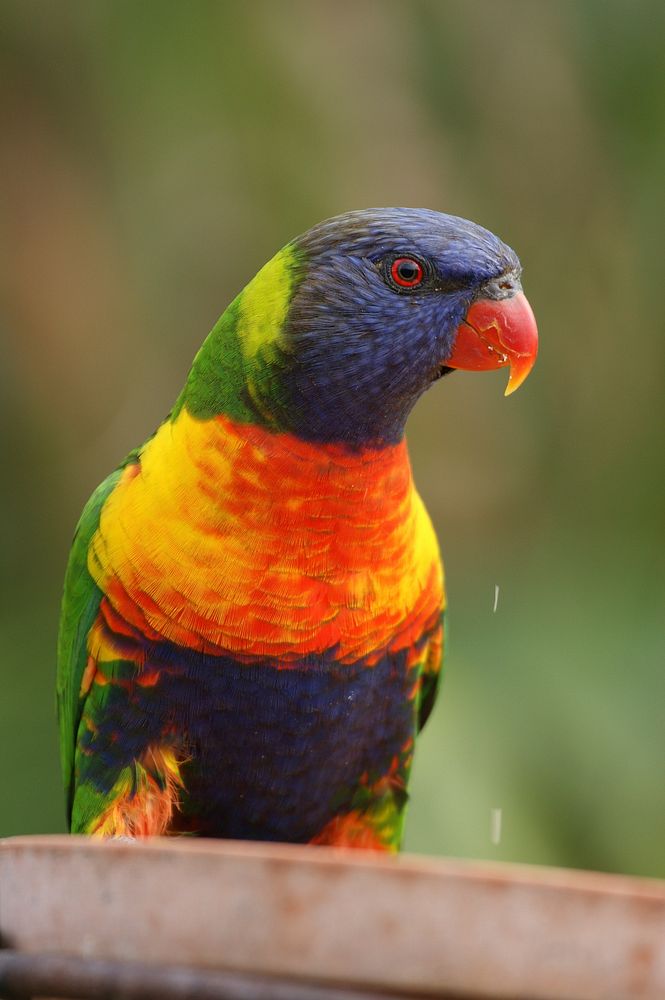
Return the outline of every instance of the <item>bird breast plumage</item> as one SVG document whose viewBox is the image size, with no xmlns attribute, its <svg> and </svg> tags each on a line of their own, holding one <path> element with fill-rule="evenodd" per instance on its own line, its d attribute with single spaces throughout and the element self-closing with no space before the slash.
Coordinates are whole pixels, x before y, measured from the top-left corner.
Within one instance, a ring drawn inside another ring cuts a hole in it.
<svg viewBox="0 0 665 1000">
<path fill-rule="evenodd" d="M 443 575 L 436 538 L 428 515 L 414 487 L 405 444 L 350 452 L 341 445 L 314 444 L 218 416 L 209 420 L 196 419 L 184 408 L 173 422 L 166 422 L 144 449 L 138 463 L 129 465 L 104 507 L 89 553 L 89 571 L 115 613 L 150 639 L 163 639 L 207 653 L 234 655 L 238 660 L 274 657 L 283 665 L 334 649 L 336 662 L 373 661 L 391 650 L 408 649 L 439 616 L 443 601 Z"/>
</svg>

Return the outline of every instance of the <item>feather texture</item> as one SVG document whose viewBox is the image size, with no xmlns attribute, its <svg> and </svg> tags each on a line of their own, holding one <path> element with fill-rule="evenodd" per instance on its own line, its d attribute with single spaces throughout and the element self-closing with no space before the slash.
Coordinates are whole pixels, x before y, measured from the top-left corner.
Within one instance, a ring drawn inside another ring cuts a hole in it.
<svg viewBox="0 0 665 1000">
<path fill-rule="evenodd" d="M 517 266 L 513 252 L 481 227 L 437 213 L 390 209 L 344 216 L 312 230 L 280 251 L 228 307 L 199 352 L 169 419 L 94 492 L 77 527 L 65 583 L 58 656 L 58 696 L 62 755 L 72 832 L 104 836 L 188 833 L 396 850 L 401 841 L 414 743 L 434 704 L 442 668 L 444 581 L 436 536 L 413 482 L 404 435 L 405 418 L 420 394 L 442 374 L 459 323 L 485 281 Z M 400 295 L 386 278 L 385 254 L 408 252 L 428 261 L 429 294 Z"/>
</svg>

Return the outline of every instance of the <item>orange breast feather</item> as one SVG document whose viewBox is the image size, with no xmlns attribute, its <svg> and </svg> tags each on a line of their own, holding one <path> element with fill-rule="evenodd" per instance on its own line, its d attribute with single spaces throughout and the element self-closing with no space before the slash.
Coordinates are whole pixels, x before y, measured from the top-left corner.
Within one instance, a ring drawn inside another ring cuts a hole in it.
<svg viewBox="0 0 665 1000">
<path fill-rule="evenodd" d="M 223 416 L 204 421 L 195 419 L 184 408 L 173 423 L 166 422 L 142 452 L 140 467 L 130 465 L 106 503 L 90 549 L 89 569 L 116 613 L 150 638 L 162 638 L 210 653 L 230 653 L 237 658 L 276 657 L 282 665 L 334 648 L 341 662 L 378 659 L 386 649 L 409 648 L 438 617 L 443 603 L 443 577 L 436 538 L 428 516 L 414 487 L 405 443 L 386 448 L 351 453 L 337 445 L 309 444 L 286 434 L 273 434 L 253 425 L 237 424 Z"/>
</svg>

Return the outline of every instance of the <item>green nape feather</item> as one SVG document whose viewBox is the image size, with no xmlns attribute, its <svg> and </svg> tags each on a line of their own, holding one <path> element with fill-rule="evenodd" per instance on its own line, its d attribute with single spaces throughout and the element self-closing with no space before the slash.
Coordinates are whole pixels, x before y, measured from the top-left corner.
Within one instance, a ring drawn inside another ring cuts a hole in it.
<svg viewBox="0 0 665 1000">
<path fill-rule="evenodd" d="M 222 412 L 234 420 L 245 423 L 258 423 L 273 429 L 281 429 L 272 411 L 276 407 L 288 408 L 289 403 L 280 380 L 284 358 L 289 351 L 282 334 L 288 307 L 304 271 L 305 255 L 290 243 L 276 254 L 232 302 L 218 320 L 196 356 L 184 387 L 171 413 L 171 419 L 175 420 L 186 403 L 189 412 L 200 420 L 209 419 Z"/>
</svg>

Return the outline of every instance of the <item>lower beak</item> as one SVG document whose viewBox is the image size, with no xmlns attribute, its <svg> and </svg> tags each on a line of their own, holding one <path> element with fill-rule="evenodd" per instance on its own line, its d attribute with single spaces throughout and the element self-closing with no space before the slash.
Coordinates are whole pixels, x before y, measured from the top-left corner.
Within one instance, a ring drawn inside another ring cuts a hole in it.
<svg viewBox="0 0 665 1000">
<path fill-rule="evenodd" d="M 498 299 L 482 298 L 473 303 L 457 330 L 451 354 L 444 362 L 447 367 L 473 371 L 491 370 L 510 366 L 510 375 L 505 395 L 511 394 L 524 382 L 536 360 L 538 345 L 537 325 L 530 305 L 524 294 L 520 291 L 509 297 Z"/>
</svg>

